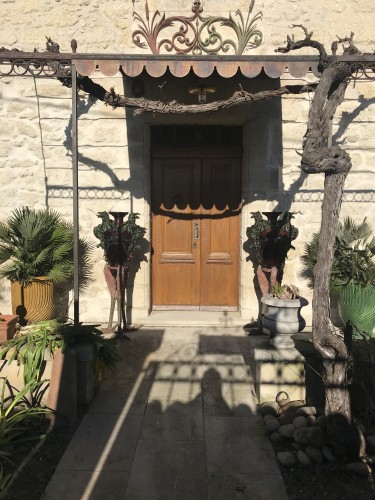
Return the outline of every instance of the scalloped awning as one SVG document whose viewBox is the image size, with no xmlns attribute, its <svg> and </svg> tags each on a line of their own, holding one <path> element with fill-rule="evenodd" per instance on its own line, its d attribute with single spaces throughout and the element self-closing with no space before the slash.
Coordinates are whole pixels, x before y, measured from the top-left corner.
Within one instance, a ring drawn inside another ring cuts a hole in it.
<svg viewBox="0 0 375 500">
<path fill-rule="evenodd" d="M 162 57 L 134 57 L 129 58 L 107 59 L 80 59 L 74 61 L 77 72 L 83 76 L 90 76 L 96 69 L 106 76 L 114 76 L 121 69 L 128 77 L 138 77 L 144 70 L 152 77 L 161 77 L 168 70 L 176 77 L 186 77 L 191 70 L 197 76 L 203 78 L 208 77 L 216 70 L 219 75 L 225 78 L 233 77 L 239 71 L 247 78 L 257 77 L 263 69 L 265 74 L 272 78 L 280 78 L 286 71 L 294 78 L 304 78 L 310 70 L 315 76 L 319 77 L 317 57 L 305 58 L 292 58 L 284 59 L 276 56 L 272 57 L 242 58 L 183 58 L 178 56 Z"/>
</svg>

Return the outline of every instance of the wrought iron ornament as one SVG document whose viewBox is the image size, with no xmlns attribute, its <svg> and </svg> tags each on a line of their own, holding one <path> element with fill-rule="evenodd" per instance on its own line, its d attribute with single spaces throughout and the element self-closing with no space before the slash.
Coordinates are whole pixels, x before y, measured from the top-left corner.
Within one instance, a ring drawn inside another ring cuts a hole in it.
<svg viewBox="0 0 375 500">
<path fill-rule="evenodd" d="M 135 45 L 143 49 L 148 46 L 153 54 L 159 54 L 163 51 L 170 53 L 200 55 L 204 53 L 209 54 L 227 53 L 241 55 L 247 50 L 257 48 L 263 40 L 263 34 L 257 27 L 257 21 L 262 20 L 262 11 L 251 17 L 254 6 L 255 0 L 250 2 L 246 19 L 240 10 L 236 10 L 234 17 L 230 12 L 228 17 L 216 16 L 202 16 L 203 7 L 200 1 L 194 1 L 192 8 L 193 16 L 174 16 L 166 17 L 165 12 L 161 14 L 158 10 L 151 14 L 146 0 L 145 11 L 145 18 L 133 11 L 133 18 L 138 22 L 138 28 L 132 34 L 132 38 Z M 237 40 L 230 38 L 216 30 L 225 27 L 233 31 Z M 175 27 L 178 22 L 178 29 L 173 34 L 170 29 Z M 169 39 L 164 35 L 169 28 Z"/>
<path fill-rule="evenodd" d="M 10 50 L 3 47 L 0 48 L 0 76 L 7 76 L 60 77 L 71 77 L 71 60 L 66 58 L 66 55 L 61 55 L 59 51 L 59 44 L 53 42 L 50 37 L 46 37 L 46 52 L 40 54 L 35 48 L 33 53 L 28 53 L 26 58 L 24 52 L 20 52 L 18 49 Z M 73 52 L 76 52 L 77 42 L 73 39 L 71 43 Z M 43 57 L 47 52 L 50 57 Z"/>
</svg>

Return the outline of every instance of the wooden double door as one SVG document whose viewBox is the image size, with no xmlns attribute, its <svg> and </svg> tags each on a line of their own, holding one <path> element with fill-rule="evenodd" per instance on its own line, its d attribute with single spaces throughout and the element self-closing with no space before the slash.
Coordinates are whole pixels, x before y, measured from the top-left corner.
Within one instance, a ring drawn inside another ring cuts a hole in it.
<svg viewBox="0 0 375 500">
<path fill-rule="evenodd" d="M 220 155 L 206 152 L 192 156 L 190 151 L 169 157 L 155 156 L 152 163 L 152 301 L 155 309 L 238 310 L 240 232 L 241 182 L 241 160 L 239 156 L 227 155 L 222 151 Z"/>
</svg>

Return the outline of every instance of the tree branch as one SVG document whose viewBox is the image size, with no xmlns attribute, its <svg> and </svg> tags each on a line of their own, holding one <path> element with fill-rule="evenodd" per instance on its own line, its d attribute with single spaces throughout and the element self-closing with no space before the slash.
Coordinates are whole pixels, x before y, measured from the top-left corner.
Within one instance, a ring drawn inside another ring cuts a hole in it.
<svg viewBox="0 0 375 500">
<path fill-rule="evenodd" d="M 306 47 L 311 47 L 318 50 L 320 58 L 320 63 L 324 68 L 328 63 L 328 55 L 323 45 L 319 42 L 312 39 L 313 32 L 308 33 L 306 28 L 302 25 L 298 24 L 293 24 L 291 28 L 301 28 L 304 32 L 306 38 L 296 41 L 293 34 L 292 36 L 287 35 L 287 39 L 286 46 L 275 49 L 275 52 L 287 53 L 293 50 L 297 50 Z"/>
<path fill-rule="evenodd" d="M 312 84 L 310 85 L 290 85 L 271 90 L 256 92 L 258 93 L 250 93 L 243 90 L 237 91 L 228 99 L 216 101 L 210 103 L 189 105 L 180 103 L 173 101 L 166 102 L 160 101 L 154 101 L 143 98 L 131 98 L 117 94 L 112 89 L 104 94 L 102 99 L 104 103 L 114 108 L 123 107 L 133 108 L 135 116 L 137 116 L 146 112 L 150 112 L 162 114 L 198 114 L 222 110 L 241 105 L 269 99 L 282 96 L 282 95 L 299 94 L 306 92 L 314 92 L 316 85 Z M 84 86 L 80 84 L 80 88 L 84 90 Z"/>
</svg>

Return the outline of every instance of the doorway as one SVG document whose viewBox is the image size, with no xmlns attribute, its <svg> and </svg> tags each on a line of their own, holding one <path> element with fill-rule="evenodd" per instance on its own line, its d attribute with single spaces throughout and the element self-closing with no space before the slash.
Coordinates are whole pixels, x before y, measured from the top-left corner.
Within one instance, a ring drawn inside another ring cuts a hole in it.
<svg viewBox="0 0 375 500">
<path fill-rule="evenodd" d="M 238 127 L 215 127 L 183 127 L 195 130 L 179 136 L 188 138 L 189 146 L 179 143 L 177 147 L 163 147 L 159 134 L 158 146 L 152 149 L 152 295 L 153 309 L 220 310 L 238 310 L 241 189 L 241 149 L 237 144 L 233 147 L 233 138 L 238 132 L 242 138 L 242 129 Z M 209 129 L 209 133 L 198 134 L 202 143 L 202 136 L 206 136 L 203 147 L 191 138 L 196 134 L 196 128 Z M 230 129 L 231 133 L 223 137 L 223 129 Z M 219 144 L 212 145 L 214 137 Z"/>
</svg>

